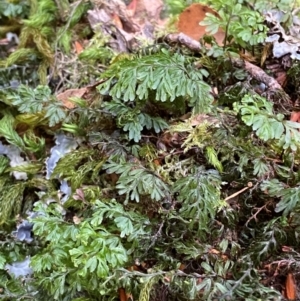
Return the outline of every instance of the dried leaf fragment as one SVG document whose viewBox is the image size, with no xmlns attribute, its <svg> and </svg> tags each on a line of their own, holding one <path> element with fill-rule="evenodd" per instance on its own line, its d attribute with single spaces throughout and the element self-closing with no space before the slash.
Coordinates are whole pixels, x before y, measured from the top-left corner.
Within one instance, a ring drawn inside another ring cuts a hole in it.
<svg viewBox="0 0 300 301">
<path fill-rule="evenodd" d="M 288 273 L 286 280 L 285 289 L 286 287 L 286 295 L 287 299 L 293 301 L 291 300 L 296 300 L 296 286 L 294 277 L 292 273 Z"/>
<path fill-rule="evenodd" d="M 57 95 L 57 99 L 61 101 L 65 107 L 69 109 L 73 109 L 76 105 L 72 101 L 68 100 L 72 97 L 75 97 L 82 98 L 85 93 L 86 93 L 88 89 L 86 88 L 81 88 L 79 89 L 70 89 L 63 92 Z"/>
<path fill-rule="evenodd" d="M 119 300 L 122 301 L 127 301 L 127 298 L 126 293 L 124 288 L 119 288 Z"/>
<path fill-rule="evenodd" d="M 205 18 L 207 12 L 218 16 L 218 14 L 208 6 L 198 3 L 194 3 L 187 8 L 180 14 L 179 19 L 178 26 L 178 30 L 183 33 L 196 40 L 198 40 L 206 34 L 206 27 L 198 24 Z M 219 45 L 222 45 L 225 34 L 220 28 L 217 33 L 213 35 Z"/>
<path fill-rule="evenodd" d="M 137 4 L 137 0 L 133 0 L 128 4 L 127 9 L 127 13 L 129 17 L 133 17 L 135 15 Z"/>
<path fill-rule="evenodd" d="M 295 112 L 292 112 L 290 117 L 290 121 L 296 122 L 300 122 L 300 112 L 299 112 L 293 111 Z"/>
<path fill-rule="evenodd" d="M 78 55 L 83 51 L 83 47 L 80 42 L 76 41 L 75 40 L 74 47 L 77 54 Z"/>
</svg>

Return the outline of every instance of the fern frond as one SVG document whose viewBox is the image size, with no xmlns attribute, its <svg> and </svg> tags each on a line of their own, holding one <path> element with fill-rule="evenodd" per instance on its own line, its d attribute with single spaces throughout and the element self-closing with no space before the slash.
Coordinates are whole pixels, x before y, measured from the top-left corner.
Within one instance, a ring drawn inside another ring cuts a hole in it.
<svg viewBox="0 0 300 301">
<path fill-rule="evenodd" d="M 157 133 L 161 132 L 169 126 L 167 122 L 160 117 L 153 117 L 146 113 L 142 113 L 136 108 L 132 109 L 119 101 L 112 101 L 103 104 L 104 108 L 112 114 L 117 116 L 117 122 L 118 126 L 123 128 L 123 130 L 129 132 L 129 139 L 138 142 L 141 138 L 141 133 L 145 126 L 148 130 L 153 129 Z"/>
<path fill-rule="evenodd" d="M 51 95 L 51 91 L 49 87 L 40 85 L 33 89 L 29 87 L 24 85 L 20 85 L 16 93 L 12 94 L 7 97 L 13 105 L 17 106 L 18 110 L 23 113 L 28 113 L 32 114 L 39 113 L 36 117 L 31 116 L 31 121 L 32 119 L 36 122 L 42 121 L 43 117 L 49 120 L 49 126 L 53 126 L 66 118 L 66 113 L 62 103 L 58 101 L 55 97 Z M 41 64 L 40 67 L 44 65 Z"/>
<path fill-rule="evenodd" d="M 213 99 L 210 93 L 210 86 L 203 81 L 203 73 L 199 70 L 195 69 L 187 58 L 178 54 L 171 54 L 164 50 L 160 53 L 147 56 L 120 60 L 112 64 L 102 77 L 108 80 L 104 83 L 99 85 L 99 92 L 105 94 L 107 90 L 114 100 L 118 100 L 122 98 L 124 102 L 133 101 L 136 99 L 143 100 L 147 100 L 149 96 L 150 92 L 154 92 L 156 101 L 164 102 L 168 101 L 173 102 L 176 98 L 185 97 L 193 108 L 195 113 L 207 111 Z M 117 81 L 113 85 L 112 81 Z"/>
<path fill-rule="evenodd" d="M 154 200 L 159 201 L 165 198 L 168 198 L 170 193 L 168 185 L 157 175 L 137 163 L 126 162 L 123 158 L 120 158 L 120 162 L 114 162 L 113 160 L 109 160 L 107 164 L 103 165 L 109 174 L 114 173 L 120 174 L 116 187 L 121 195 L 125 193 L 126 197 L 125 204 L 127 204 L 129 200 L 134 200 L 139 203 L 140 197 L 148 195 Z"/>
<path fill-rule="evenodd" d="M 200 235 L 205 235 L 205 231 L 209 232 L 208 223 L 214 217 L 221 203 L 220 196 L 220 192 L 221 178 L 216 170 L 205 170 L 201 167 L 196 169 L 194 173 L 186 177 L 181 178 L 174 183 L 172 192 L 180 194 L 177 199 L 182 203 L 182 207 L 180 210 L 181 217 L 191 221 L 191 228 L 196 226 L 199 233 L 204 232 Z"/>
</svg>

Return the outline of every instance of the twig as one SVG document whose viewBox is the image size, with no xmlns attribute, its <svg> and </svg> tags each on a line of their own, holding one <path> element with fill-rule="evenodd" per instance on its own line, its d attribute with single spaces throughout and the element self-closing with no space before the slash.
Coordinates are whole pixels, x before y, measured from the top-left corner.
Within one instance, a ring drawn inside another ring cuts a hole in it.
<svg viewBox="0 0 300 301">
<path fill-rule="evenodd" d="M 164 220 L 160 225 L 158 230 L 156 234 L 152 237 L 152 240 L 149 246 L 148 247 L 146 252 L 150 250 L 152 248 L 159 236 L 161 236 L 161 234 L 162 228 L 164 224 Z"/>
<path fill-rule="evenodd" d="M 242 189 L 229 196 L 226 198 L 225 197 L 225 201 L 229 201 L 228 200 L 235 197 L 245 191 L 253 186 L 254 185 L 250 182 L 249 182 L 247 187 L 245 187 Z"/>
<path fill-rule="evenodd" d="M 263 83 L 267 85 L 269 89 L 281 91 L 285 93 L 280 84 L 272 77 L 266 74 L 264 70 L 263 70 L 259 67 L 247 61 L 240 59 L 232 59 L 233 64 L 237 67 L 242 67 L 258 81 Z"/>
<path fill-rule="evenodd" d="M 283 163 L 283 161 L 279 159 L 267 157 L 265 157 L 263 158 L 269 161 L 271 161 L 277 163 Z"/>
<path fill-rule="evenodd" d="M 276 270 L 276 271 L 282 266 L 290 268 L 292 264 L 297 264 L 298 262 L 297 260 L 289 259 L 281 259 L 283 260 L 274 261 L 264 266 L 268 269 L 269 271 L 272 266 L 273 265 L 277 265 Z"/>
<path fill-rule="evenodd" d="M 253 219 L 257 220 L 257 216 L 264 208 L 265 210 L 271 212 L 265 207 L 271 202 L 266 203 L 264 206 L 258 208 L 256 207 L 255 206 L 254 210 L 257 210 L 247 221 L 245 225 L 246 226 L 247 226 L 249 222 Z"/>
<path fill-rule="evenodd" d="M 168 34 L 165 38 L 167 42 L 178 43 L 179 43 L 187 47 L 191 50 L 197 52 L 198 52 L 201 50 L 201 46 L 199 42 L 198 41 L 191 38 L 190 37 L 183 33 L 174 33 L 172 34 Z"/>
</svg>

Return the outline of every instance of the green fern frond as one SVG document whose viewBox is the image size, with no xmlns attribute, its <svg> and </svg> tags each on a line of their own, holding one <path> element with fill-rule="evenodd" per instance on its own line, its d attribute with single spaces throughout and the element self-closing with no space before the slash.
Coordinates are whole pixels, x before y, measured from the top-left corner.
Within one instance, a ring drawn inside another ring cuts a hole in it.
<svg viewBox="0 0 300 301">
<path fill-rule="evenodd" d="M 156 174 L 137 163 L 126 162 L 124 158 L 120 158 L 120 162 L 116 162 L 112 159 L 107 162 L 104 166 L 108 174 L 115 173 L 120 174 L 120 176 L 116 186 L 120 195 L 125 194 L 126 196 L 125 204 L 127 204 L 129 200 L 134 200 L 139 203 L 141 197 L 144 196 L 149 195 L 153 200 L 158 201 L 169 197 L 170 193 L 168 185 Z"/>
<path fill-rule="evenodd" d="M 31 88 L 25 85 L 20 85 L 16 93 L 11 94 L 7 98 L 11 101 L 12 105 L 16 106 L 20 112 L 25 113 L 29 113 L 33 114 L 41 112 L 44 108 L 44 104 L 48 102 L 51 95 L 51 91 L 49 87 L 45 86 L 38 86 L 34 89 Z"/>
<path fill-rule="evenodd" d="M 98 86 L 100 93 L 106 94 L 108 90 L 114 101 L 121 99 L 125 102 L 131 102 L 138 99 L 144 101 L 148 99 L 151 91 L 155 93 L 154 100 L 161 102 L 171 101 L 172 103 L 176 98 L 185 97 L 190 105 L 194 108 L 195 113 L 208 111 L 213 99 L 210 93 L 210 86 L 203 81 L 203 72 L 194 68 L 189 59 L 182 55 L 169 53 L 165 50 L 159 53 L 147 56 L 120 60 L 112 64 L 102 77 L 108 80 Z M 112 84 L 113 80 L 117 82 Z"/>
<path fill-rule="evenodd" d="M 180 212 L 181 217 L 190 221 L 190 227 L 192 228 L 195 226 L 199 235 L 203 237 L 205 236 L 205 231 L 209 232 L 208 224 L 211 219 L 213 219 L 221 203 L 220 196 L 221 179 L 219 173 L 215 170 L 205 170 L 201 167 L 194 170 L 196 171 L 194 173 L 187 176 L 176 181 L 173 186 L 173 192 L 178 194 L 178 201 L 180 201 L 182 205 Z"/>
<path fill-rule="evenodd" d="M 59 101 L 52 101 L 54 102 L 50 102 L 47 106 L 47 109 L 45 115 L 45 117 L 49 119 L 49 126 L 51 127 L 59 123 L 64 120 L 65 120 L 66 116 L 66 113 L 64 109 L 63 104 L 58 102 Z"/>
<path fill-rule="evenodd" d="M 137 108 L 131 108 L 123 103 L 119 101 L 110 101 L 112 102 L 107 102 L 102 106 L 112 114 L 117 116 L 117 125 L 123 128 L 124 131 L 128 132 L 128 137 L 136 142 L 138 142 L 141 138 L 141 133 L 144 128 L 147 128 L 148 130 L 153 129 L 157 133 L 161 132 L 169 126 L 167 122 L 160 117 L 153 117 L 148 114 L 139 112 L 141 111 Z"/>
<path fill-rule="evenodd" d="M 20 85 L 17 91 L 17 93 L 11 94 L 7 97 L 10 102 L 17 107 L 20 112 L 25 113 L 29 113 L 33 114 L 38 113 L 35 119 L 32 115 L 30 119 L 36 122 L 42 119 L 43 115 L 48 121 L 50 127 L 60 122 L 65 119 L 66 115 L 65 109 L 60 101 L 58 101 L 55 97 L 51 95 L 51 90 L 48 86 L 44 86 L 40 85 L 33 89 L 25 85 Z"/>
<path fill-rule="evenodd" d="M 300 135 L 299 131 L 300 127 L 299 123 L 287 120 L 284 120 L 284 114 L 274 114 L 274 104 L 261 96 L 255 95 L 245 95 L 241 101 L 241 103 L 233 103 L 234 110 L 241 113 L 242 119 L 245 124 L 252 127 L 258 137 L 264 141 L 268 141 L 277 140 L 279 145 L 285 149 L 290 149 L 295 152 L 299 148 L 300 142 Z"/>
</svg>

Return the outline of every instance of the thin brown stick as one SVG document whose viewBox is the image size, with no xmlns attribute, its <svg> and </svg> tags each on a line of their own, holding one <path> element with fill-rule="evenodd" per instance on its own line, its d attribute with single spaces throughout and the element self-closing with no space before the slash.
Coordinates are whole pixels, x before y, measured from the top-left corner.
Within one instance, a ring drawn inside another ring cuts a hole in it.
<svg viewBox="0 0 300 301">
<path fill-rule="evenodd" d="M 266 204 L 261 207 L 257 208 L 259 207 L 256 207 L 253 209 L 257 211 L 247 220 L 247 221 L 245 225 L 248 226 L 249 222 L 254 219 L 256 222 L 257 220 L 257 215 L 264 209 L 269 212 L 271 211 L 267 209 L 267 206 L 272 202 L 267 202 Z"/>
<path fill-rule="evenodd" d="M 264 70 L 263 70 L 259 67 L 247 61 L 239 59 L 232 59 L 233 64 L 237 67 L 242 67 L 258 81 L 263 83 L 270 88 L 268 89 L 281 91 L 285 93 L 282 88 L 280 84 L 272 77 L 266 74 Z"/>
<path fill-rule="evenodd" d="M 227 201 L 233 198 L 234 198 L 240 194 L 248 189 L 254 185 L 250 182 L 249 182 L 247 187 L 245 187 L 242 189 L 234 193 L 226 198 L 225 201 Z"/>
<path fill-rule="evenodd" d="M 183 33 L 174 33 L 172 34 L 168 34 L 165 38 L 167 42 L 172 43 L 179 43 L 185 46 L 191 50 L 197 52 L 198 52 L 201 50 L 201 46 L 199 42 L 198 41 L 191 38 L 185 34 Z"/>
</svg>

